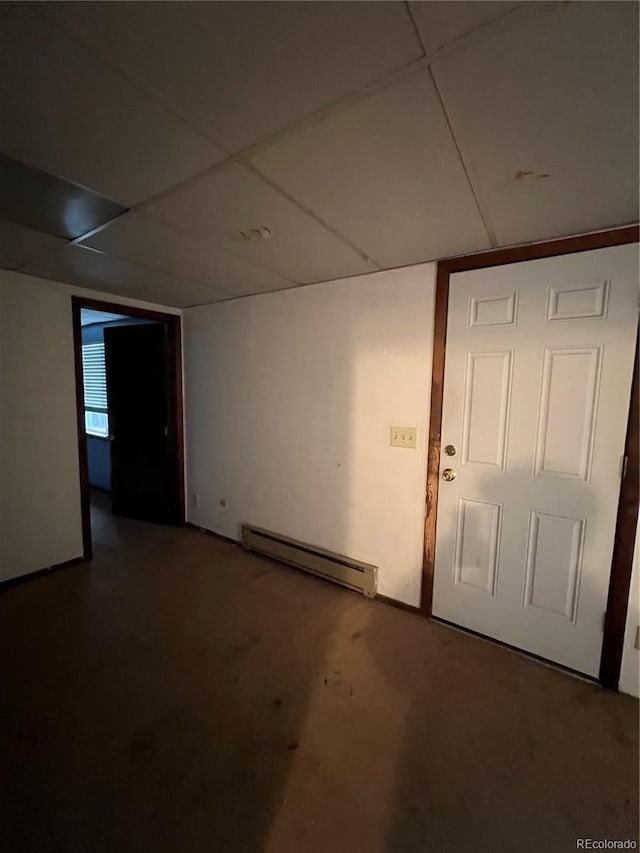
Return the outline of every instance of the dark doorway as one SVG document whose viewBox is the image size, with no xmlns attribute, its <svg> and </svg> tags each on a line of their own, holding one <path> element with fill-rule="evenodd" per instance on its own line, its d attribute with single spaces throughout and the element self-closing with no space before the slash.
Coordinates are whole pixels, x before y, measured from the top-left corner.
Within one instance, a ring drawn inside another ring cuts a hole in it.
<svg viewBox="0 0 640 853">
<path fill-rule="evenodd" d="M 184 524 L 184 477 L 182 423 L 182 384 L 180 320 L 178 316 L 72 296 L 75 357 L 78 436 L 84 552 L 85 559 L 92 557 L 91 516 L 91 486 L 106 491 L 113 514 L 165 524 Z"/>
<path fill-rule="evenodd" d="M 117 515 L 163 523 L 178 523 L 178 514 L 175 465 L 169 446 L 169 372 L 166 323 L 153 323 L 146 325 L 108 327 L 103 331 L 110 426 L 112 512 Z"/>
</svg>

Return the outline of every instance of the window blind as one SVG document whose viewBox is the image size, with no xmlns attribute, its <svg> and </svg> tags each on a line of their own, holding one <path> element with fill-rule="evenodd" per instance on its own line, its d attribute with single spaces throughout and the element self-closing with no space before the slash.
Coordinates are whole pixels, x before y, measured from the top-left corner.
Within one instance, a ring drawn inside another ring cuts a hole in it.
<svg viewBox="0 0 640 853">
<path fill-rule="evenodd" d="M 107 399 L 105 365 L 104 343 L 91 343 L 82 345 L 82 355 L 84 382 L 85 408 L 107 411 Z"/>
</svg>

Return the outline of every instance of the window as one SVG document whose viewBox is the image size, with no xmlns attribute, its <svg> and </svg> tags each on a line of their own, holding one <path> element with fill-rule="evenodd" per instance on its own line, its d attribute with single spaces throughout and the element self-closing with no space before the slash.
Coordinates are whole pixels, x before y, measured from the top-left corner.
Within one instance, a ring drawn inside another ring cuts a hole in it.
<svg viewBox="0 0 640 853">
<path fill-rule="evenodd" d="M 85 412 L 85 429 L 87 434 L 106 438 L 109 434 L 109 423 L 107 405 L 104 342 L 82 344 L 82 353 L 84 384 Z"/>
</svg>

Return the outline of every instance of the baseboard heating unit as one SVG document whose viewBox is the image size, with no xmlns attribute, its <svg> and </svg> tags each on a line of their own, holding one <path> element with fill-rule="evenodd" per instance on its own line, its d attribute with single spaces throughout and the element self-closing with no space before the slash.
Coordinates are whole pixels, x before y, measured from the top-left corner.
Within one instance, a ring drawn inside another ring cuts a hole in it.
<svg viewBox="0 0 640 853">
<path fill-rule="evenodd" d="M 293 566 L 362 593 L 367 597 L 375 598 L 377 586 L 377 567 L 313 546 L 249 525 L 242 525 L 242 544 L 245 549 L 259 553 L 270 558 Z"/>
</svg>

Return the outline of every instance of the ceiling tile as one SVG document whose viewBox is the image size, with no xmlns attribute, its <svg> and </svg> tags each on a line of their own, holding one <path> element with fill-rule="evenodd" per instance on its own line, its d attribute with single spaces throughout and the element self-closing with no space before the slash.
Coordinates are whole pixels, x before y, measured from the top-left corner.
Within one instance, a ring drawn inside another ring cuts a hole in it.
<svg viewBox="0 0 640 853">
<path fill-rule="evenodd" d="M 118 73 L 111 70 L 92 54 L 23 3 L 5 3 L 0 8 L 0 29 L 2 33 L 2 48 L 0 52 L 0 113 L 2 117 L 0 132 L 0 151 L 59 177 L 82 184 L 126 205 L 136 204 L 225 156 L 213 144 L 191 129 Z"/>
<path fill-rule="evenodd" d="M 423 71 L 280 141 L 251 158 L 259 170 L 385 266 L 402 265 L 490 247 L 489 241 L 428 71 Z"/>
<path fill-rule="evenodd" d="M 413 1 L 409 5 L 426 50 L 431 51 L 448 44 L 454 40 L 473 31 L 521 6 L 522 2 L 508 2 L 481 0 L 462 0 L 438 2 L 417 2 Z"/>
<path fill-rule="evenodd" d="M 422 51 L 403 2 L 203 3 L 112 3 L 42 3 L 43 11 L 106 58 L 136 78 L 199 129 L 236 151 L 323 107 L 420 56 Z"/>
<path fill-rule="evenodd" d="M 433 68 L 462 151 L 467 156 L 479 196 L 502 245 L 537 240 L 609 227 L 638 219 L 638 6 L 634 3 L 579 2 L 556 4 L 510 28 L 499 28 L 459 52 L 436 62 Z"/>
<path fill-rule="evenodd" d="M 76 184 L 52 176 L 47 173 L 0 153 L 0 216 L 29 228 L 68 239 L 74 239 L 115 218 L 125 212 L 126 208 Z"/>
<path fill-rule="evenodd" d="M 91 249 L 76 245 L 69 245 L 24 268 L 22 272 L 94 289 L 171 306 L 182 307 L 199 304 L 205 304 L 229 297 L 225 294 L 192 282 L 142 267 Z"/>
<path fill-rule="evenodd" d="M 66 240 L 9 222 L 0 220 L 0 267 L 7 269 L 16 269 L 56 248 L 64 245 Z"/>
<path fill-rule="evenodd" d="M 188 185 L 153 203 L 147 209 L 150 214 L 188 233 L 195 238 L 204 240 L 225 252 L 240 257 L 257 266 L 274 271 L 285 278 L 298 283 L 320 281 L 371 271 L 376 267 L 362 258 L 359 254 L 270 186 L 238 164 L 225 164 Z M 245 241 L 238 232 L 267 227 L 271 233 L 270 239 Z"/>
<path fill-rule="evenodd" d="M 234 296 L 280 289 L 290 287 L 292 283 L 271 272 L 257 268 L 238 258 L 218 252 L 207 243 L 193 239 L 168 226 L 141 213 L 129 213 L 109 225 L 105 229 L 81 243 L 110 254 L 215 288 Z"/>
</svg>

